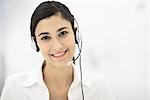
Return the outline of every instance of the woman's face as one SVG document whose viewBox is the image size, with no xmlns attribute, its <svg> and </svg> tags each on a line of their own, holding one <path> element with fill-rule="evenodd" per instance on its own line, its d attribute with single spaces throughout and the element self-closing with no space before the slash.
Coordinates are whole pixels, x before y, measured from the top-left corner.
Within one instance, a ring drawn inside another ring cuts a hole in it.
<svg viewBox="0 0 150 100">
<path fill-rule="evenodd" d="M 37 44 L 39 47 L 42 54 L 46 61 L 46 63 L 56 66 L 61 66 L 66 65 L 70 60 L 71 62 L 74 55 L 75 49 L 75 42 L 74 33 L 70 22 L 66 20 L 59 14 L 58 15 L 54 15 L 50 17 L 40 20 L 36 27 L 35 31 L 36 41 L 37 39 Z"/>
</svg>

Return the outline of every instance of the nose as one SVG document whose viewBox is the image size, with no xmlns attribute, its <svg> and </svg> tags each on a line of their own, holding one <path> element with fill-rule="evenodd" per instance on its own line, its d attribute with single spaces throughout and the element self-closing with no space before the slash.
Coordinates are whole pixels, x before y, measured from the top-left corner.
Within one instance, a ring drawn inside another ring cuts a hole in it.
<svg viewBox="0 0 150 100">
<path fill-rule="evenodd" d="M 62 43 L 60 43 L 62 42 L 57 39 L 53 39 L 53 43 L 52 46 L 53 44 L 53 49 L 54 51 L 58 51 L 62 49 L 63 47 Z"/>
</svg>

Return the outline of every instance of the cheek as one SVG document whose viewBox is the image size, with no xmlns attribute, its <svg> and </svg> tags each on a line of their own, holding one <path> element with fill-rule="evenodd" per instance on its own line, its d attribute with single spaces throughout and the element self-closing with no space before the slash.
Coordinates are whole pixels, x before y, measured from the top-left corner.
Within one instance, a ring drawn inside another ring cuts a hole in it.
<svg viewBox="0 0 150 100">
<path fill-rule="evenodd" d="M 74 53 L 75 49 L 75 39 L 73 38 L 68 38 L 68 40 L 67 38 L 65 42 L 64 40 L 64 44 L 72 50 L 70 51 L 73 51 Z"/>
<path fill-rule="evenodd" d="M 72 55 L 74 55 L 75 51 L 75 45 L 71 45 L 73 46 L 69 46 L 71 47 L 69 48 Z"/>
<path fill-rule="evenodd" d="M 42 53 L 43 56 L 46 56 L 50 48 L 50 45 L 46 44 L 48 43 L 43 43 L 37 42 L 39 48 L 41 53 Z"/>
<path fill-rule="evenodd" d="M 75 47 L 75 42 L 74 41 L 70 42 L 70 43 L 68 47 L 69 47 L 69 50 L 72 56 L 74 56 L 76 45 Z"/>
<path fill-rule="evenodd" d="M 48 50 L 47 46 L 40 46 L 39 49 L 40 47 L 41 52 L 45 53 L 49 51 Z"/>
</svg>

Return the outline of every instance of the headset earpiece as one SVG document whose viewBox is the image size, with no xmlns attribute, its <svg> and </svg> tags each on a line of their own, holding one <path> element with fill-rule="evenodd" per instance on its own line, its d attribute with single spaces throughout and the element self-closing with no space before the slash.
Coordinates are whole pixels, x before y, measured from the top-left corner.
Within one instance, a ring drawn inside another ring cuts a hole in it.
<svg viewBox="0 0 150 100">
<path fill-rule="evenodd" d="M 73 32 L 74 30 L 75 39 L 75 43 L 78 44 L 79 43 L 78 38 L 77 27 L 74 27 Z"/>
<path fill-rule="evenodd" d="M 79 31 L 79 26 L 77 21 L 74 17 L 73 15 L 74 24 L 72 25 L 74 26 L 73 29 L 75 37 L 75 43 L 79 45 L 79 44 L 82 40 L 82 36 L 80 32 Z"/>
<path fill-rule="evenodd" d="M 32 37 L 32 42 L 31 47 L 38 52 L 39 52 L 40 49 L 39 48 L 37 44 L 36 39 L 35 37 Z"/>
</svg>

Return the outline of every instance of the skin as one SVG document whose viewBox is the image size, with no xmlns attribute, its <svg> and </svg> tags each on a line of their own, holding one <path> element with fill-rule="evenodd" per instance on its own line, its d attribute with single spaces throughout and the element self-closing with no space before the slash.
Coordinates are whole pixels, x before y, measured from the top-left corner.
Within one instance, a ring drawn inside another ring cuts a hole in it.
<svg viewBox="0 0 150 100">
<path fill-rule="evenodd" d="M 72 64 L 68 65 L 67 64 L 70 60 L 71 62 L 74 55 L 75 49 L 75 39 L 72 27 L 70 22 L 66 20 L 62 17 L 60 13 L 57 14 L 52 16 L 41 20 L 38 23 L 35 30 L 35 34 L 37 42 L 38 47 L 39 46 L 41 54 L 42 54 L 46 62 L 46 64 L 43 69 L 43 78 L 46 85 L 49 91 L 50 99 L 53 100 L 68 100 L 67 96 L 69 88 L 70 87 L 73 80 L 73 68 Z"/>
</svg>

